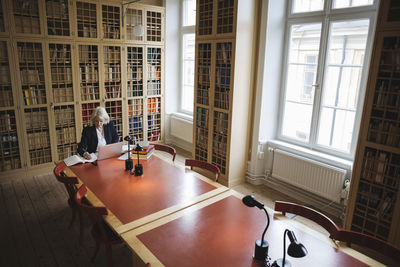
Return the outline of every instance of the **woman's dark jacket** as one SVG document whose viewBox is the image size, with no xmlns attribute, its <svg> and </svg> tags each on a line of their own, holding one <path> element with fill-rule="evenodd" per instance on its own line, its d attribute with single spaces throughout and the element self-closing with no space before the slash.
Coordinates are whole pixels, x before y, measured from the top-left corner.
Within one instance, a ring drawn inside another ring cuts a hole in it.
<svg viewBox="0 0 400 267">
<path fill-rule="evenodd" d="M 98 139 L 96 129 L 97 128 L 93 125 L 94 126 L 88 126 L 83 129 L 82 134 L 81 141 L 78 145 L 78 152 L 82 157 L 85 152 L 92 153 L 96 152 L 98 143 Z M 104 137 L 106 141 L 107 144 L 119 142 L 119 137 L 117 132 L 112 121 L 111 120 L 108 124 L 104 124 L 103 126 L 104 132 Z"/>
</svg>

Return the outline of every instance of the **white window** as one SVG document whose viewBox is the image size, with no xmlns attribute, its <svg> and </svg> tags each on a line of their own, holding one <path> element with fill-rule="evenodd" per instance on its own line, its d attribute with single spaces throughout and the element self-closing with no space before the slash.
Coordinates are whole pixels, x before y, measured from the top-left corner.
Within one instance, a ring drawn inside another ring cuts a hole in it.
<svg viewBox="0 0 400 267">
<path fill-rule="evenodd" d="M 280 126 L 278 135 L 281 139 L 307 147 L 346 158 L 353 158 L 362 108 L 362 103 L 368 71 L 367 68 L 372 36 L 376 6 L 373 0 L 293 0 L 288 2 L 290 7 L 287 17 L 287 28 L 286 35 L 287 45 L 284 68 Z"/>
<path fill-rule="evenodd" d="M 181 111 L 186 113 L 193 114 L 194 89 L 194 68 L 195 60 L 194 62 L 195 46 L 195 32 L 196 10 L 195 11 L 196 4 L 196 0 L 184 0 L 182 7 L 182 16 L 181 39 L 181 44 L 182 50 L 181 58 L 182 56 L 181 65 Z"/>
</svg>

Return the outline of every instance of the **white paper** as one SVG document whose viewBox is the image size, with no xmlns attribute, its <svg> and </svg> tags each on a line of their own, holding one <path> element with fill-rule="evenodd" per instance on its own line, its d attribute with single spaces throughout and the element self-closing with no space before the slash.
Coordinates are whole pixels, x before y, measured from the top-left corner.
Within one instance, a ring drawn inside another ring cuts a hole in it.
<svg viewBox="0 0 400 267">
<path fill-rule="evenodd" d="M 90 154 L 91 158 L 92 159 L 88 160 L 84 158 L 79 155 L 74 155 L 69 157 L 63 160 L 65 161 L 66 166 L 72 166 L 79 163 L 93 162 L 98 159 L 97 158 L 96 154 L 92 153 Z"/>
</svg>

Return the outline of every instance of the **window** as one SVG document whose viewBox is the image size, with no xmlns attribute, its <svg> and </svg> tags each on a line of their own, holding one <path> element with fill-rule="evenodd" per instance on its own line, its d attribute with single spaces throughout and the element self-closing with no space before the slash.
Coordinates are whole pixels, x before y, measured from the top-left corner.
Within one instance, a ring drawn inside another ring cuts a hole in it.
<svg viewBox="0 0 400 267">
<path fill-rule="evenodd" d="M 356 140 L 362 108 L 362 100 L 367 73 L 368 52 L 371 45 L 372 29 L 374 24 L 375 6 L 372 0 L 360 0 L 356 1 L 344 0 L 320 0 L 292 0 L 290 2 L 291 9 L 287 19 L 287 30 L 286 34 L 287 46 L 284 67 L 283 92 L 281 106 L 281 117 L 278 137 L 284 140 L 335 155 L 350 159 L 354 154 Z"/>
<path fill-rule="evenodd" d="M 193 114 L 194 89 L 194 69 L 195 39 L 195 32 L 196 10 L 195 11 L 196 4 L 196 0 L 183 0 L 182 14 L 181 45 L 182 49 L 181 82 L 181 111 L 183 112 Z"/>
</svg>

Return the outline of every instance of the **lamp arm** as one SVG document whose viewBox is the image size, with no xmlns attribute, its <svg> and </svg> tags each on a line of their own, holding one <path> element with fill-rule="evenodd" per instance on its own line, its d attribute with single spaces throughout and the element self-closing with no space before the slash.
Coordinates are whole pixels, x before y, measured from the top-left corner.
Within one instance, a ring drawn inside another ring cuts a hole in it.
<svg viewBox="0 0 400 267">
<path fill-rule="evenodd" d="M 287 228 L 284 232 L 283 240 L 284 238 L 283 242 L 284 250 L 283 248 L 284 253 L 283 256 L 282 267 L 284 267 L 285 263 L 286 251 L 286 235 L 288 231 L 289 233 L 289 231 Z"/>
<path fill-rule="evenodd" d="M 264 237 L 267 230 L 269 226 L 270 222 L 270 219 L 267 211 L 264 207 L 262 208 L 265 212 L 267 217 L 267 224 L 262 235 L 261 241 L 261 245 L 263 245 L 264 241 Z"/>
</svg>

